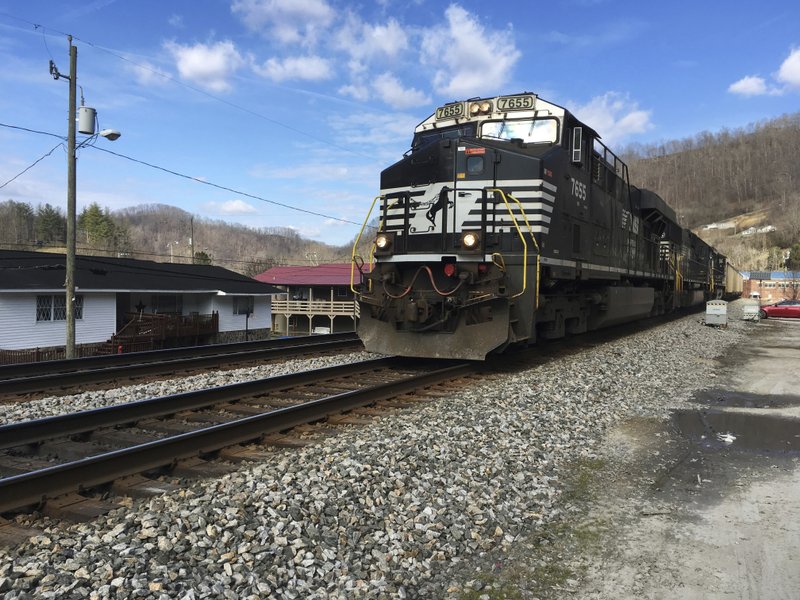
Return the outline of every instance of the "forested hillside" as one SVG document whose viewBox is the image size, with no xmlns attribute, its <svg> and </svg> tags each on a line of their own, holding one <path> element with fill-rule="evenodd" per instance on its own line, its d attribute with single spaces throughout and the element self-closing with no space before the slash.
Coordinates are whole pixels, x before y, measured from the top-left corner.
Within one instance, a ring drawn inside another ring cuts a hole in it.
<svg viewBox="0 0 800 600">
<path fill-rule="evenodd" d="M 703 132 L 692 138 L 644 146 L 628 146 L 621 154 L 629 165 L 632 184 L 656 191 L 674 208 L 682 224 L 691 228 L 730 257 L 740 269 L 782 269 L 790 248 L 797 247 L 791 262 L 800 265 L 800 120 L 800 112 L 737 130 L 725 130 L 715 133 Z M 291 228 L 251 228 L 203 218 L 174 207 L 163 205 L 144 205 L 111 212 L 93 203 L 78 216 L 78 253 L 122 255 L 165 262 L 212 262 L 251 276 L 275 265 L 349 261 L 350 246 L 334 247 L 303 238 Z M 63 251 L 66 221 L 60 200 L 44 199 L 36 206 L 10 200 L 0 203 L 0 247 L 21 249 L 46 248 Z"/>
<path fill-rule="evenodd" d="M 194 259 L 194 263 L 213 263 L 250 276 L 260 273 L 274 265 L 305 264 L 349 261 L 350 247 L 333 247 L 303 238 L 290 228 L 268 228 L 258 229 L 197 217 L 178 208 L 162 205 L 144 205 L 111 212 L 93 204 L 82 211 L 77 218 L 77 253 L 82 254 L 124 256 L 161 262 L 190 263 Z M 0 229 L 0 247 L 12 249 L 37 249 L 63 252 L 66 235 L 66 219 L 63 210 L 47 204 L 36 207 L 10 200 L 0 203 L 0 221 L 6 225 Z"/>
<path fill-rule="evenodd" d="M 181 209 L 162 205 L 142 205 L 113 213 L 114 218 L 127 228 L 132 249 L 148 248 L 150 252 L 160 255 L 160 260 L 190 262 L 193 249 L 197 258 L 210 260 L 215 264 L 249 275 L 257 274 L 273 266 L 282 265 L 314 264 L 328 262 L 348 262 L 350 257 L 350 248 L 330 246 L 304 238 L 291 228 L 254 228 L 196 217 Z"/>
<path fill-rule="evenodd" d="M 717 133 L 703 132 L 692 138 L 644 146 L 636 145 L 626 148 L 622 156 L 629 165 L 631 182 L 635 185 L 657 191 L 675 211 L 684 226 L 688 226 L 728 255 L 742 269 L 773 269 L 782 267 L 781 258 L 789 248 L 800 242 L 800 160 L 800 112 L 737 130 L 723 130 Z M 735 227 L 703 229 L 705 225 L 721 223 Z M 774 231 L 757 232 L 775 227 Z"/>
</svg>

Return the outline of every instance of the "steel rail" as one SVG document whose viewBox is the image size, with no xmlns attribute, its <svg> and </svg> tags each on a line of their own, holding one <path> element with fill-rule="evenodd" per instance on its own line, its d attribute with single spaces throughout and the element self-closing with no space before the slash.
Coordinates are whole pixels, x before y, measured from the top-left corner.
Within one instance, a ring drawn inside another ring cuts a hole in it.
<svg viewBox="0 0 800 600">
<path fill-rule="evenodd" d="M 98 369 L 107 367 L 168 361 L 179 359 L 205 356 L 228 355 L 270 348 L 287 348 L 295 346 L 304 346 L 314 341 L 342 342 L 357 341 L 355 332 L 347 332 L 322 336 L 302 336 L 287 338 L 184 347 L 79 358 L 0 365 L 0 381 L 28 376 L 40 375 L 43 371 L 49 374 L 62 373 L 70 373 L 80 370 Z"/>
<path fill-rule="evenodd" d="M 131 423 L 140 420 L 165 416 L 188 410 L 195 410 L 221 403 L 235 401 L 257 394 L 264 394 L 305 384 L 315 383 L 333 378 L 353 375 L 366 371 L 373 371 L 409 362 L 390 358 L 377 359 L 278 376 L 137 401 L 129 403 L 32 420 L 16 422 L 0 426 L 0 449 L 42 442 L 49 439 L 86 433 L 99 428 Z"/>
<path fill-rule="evenodd" d="M 138 376 L 153 375 L 218 366 L 226 363 L 271 359 L 306 353 L 313 350 L 323 352 L 362 343 L 357 338 L 344 341 L 319 341 L 285 347 L 274 347 L 231 354 L 225 354 L 149 362 L 141 364 L 130 364 L 91 370 L 72 372 L 66 372 L 10 379 L 0 381 L 0 396 L 7 396 L 38 392 L 50 389 L 68 388 L 80 384 L 91 384 Z"/>
<path fill-rule="evenodd" d="M 288 429 L 304 423 L 317 421 L 326 417 L 475 372 L 478 367 L 473 363 L 461 363 L 411 378 L 340 394 L 313 401 L 159 440 L 0 480 L 0 513 L 40 503 L 53 496 L 82 491 L 127 476 L 174 464 L 175 461 L 215 452 L 227 446 L 255 441 L 266 435 Z"/>
</svg>

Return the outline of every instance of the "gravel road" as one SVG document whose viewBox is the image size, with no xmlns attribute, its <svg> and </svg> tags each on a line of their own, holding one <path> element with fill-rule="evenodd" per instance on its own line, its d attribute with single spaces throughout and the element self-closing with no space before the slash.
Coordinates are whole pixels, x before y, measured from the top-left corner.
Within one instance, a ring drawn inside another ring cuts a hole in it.
<svg viewBox="0 0 800 600">
<path fill-rule="evenodd" d="M 572 502 L 580 489 L 580 471 L 595 464 L 605 432 L 628 418 L 662 416 L 714 380 L 714 359 L 744 339 L 749 325 L 736 320 L 734 305 L 729 329 L 704 327 L 701 315 L 690 316 L 596 347 L 589 347 L 511 374 L 493 375 L 468 390 L 357 427 L 300 450 L 274 450 L 271 460 L 247 464 L 223 478 L 190 482 L 179 492 L 136 501 L 90 523 L 76 524 L 44 519 L 44 532 L 18 548 L 0 551 L 0 592 L 5 599 L 62 598 L 321 598 L 440 598 L 559 597 L 563 590 L 575 588 L 584 559 L 577 555 L 568 561 L 554 551 L 573 516 L 582 518 Z M 97 392 L 0 408 L 0 420 L 5 422 L 179 391 L 178 382 L 134 386 L 136 391 Z M 231 372 L 187 379 L 182 385 L 201 387 L 233 382 L 238 375 Z M 291 370 L 332 364 L 339 359 L 321 358 L 282 367 Z"/>
</svg>

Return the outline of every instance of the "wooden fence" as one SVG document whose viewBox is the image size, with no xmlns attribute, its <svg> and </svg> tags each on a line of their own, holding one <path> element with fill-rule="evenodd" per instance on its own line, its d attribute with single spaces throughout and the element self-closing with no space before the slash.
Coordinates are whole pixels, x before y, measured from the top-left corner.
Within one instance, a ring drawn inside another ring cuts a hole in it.
<svg viewBox="0 0 800 600">
<path fill-rule="evenodd" d="M 189 346 L 208 342 L 209 338 L 217 334 L 219 322 L 217 313 L 206 315 L 183 315 L 131 313 L 125 316 L 128 320 L 127 324 L 105 342 L 76 345 L 76 357 L 84 357 L 152 350 L 183 345 Z M 14 364 L 65 359 L 65 348 L 61 346 L 18 350 L 0 350 L 0 364 Z"/>
</svg>

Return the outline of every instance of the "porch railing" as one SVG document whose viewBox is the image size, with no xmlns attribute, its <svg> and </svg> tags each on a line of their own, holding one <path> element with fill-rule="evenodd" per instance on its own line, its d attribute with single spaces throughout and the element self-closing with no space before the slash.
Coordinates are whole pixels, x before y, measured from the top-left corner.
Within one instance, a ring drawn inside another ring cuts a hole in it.
<svg viewBox="0 0 800 600">
<path fill-rule="evenodd" d="M 359 317 L 359 304 L 353 300 L 347 301 L 298 300 L 288 300 L 272 299 L 272 310 L 273 314 L 295 315 L 299 314 L 308 315 L 351 316 Z"/>
</svg>

